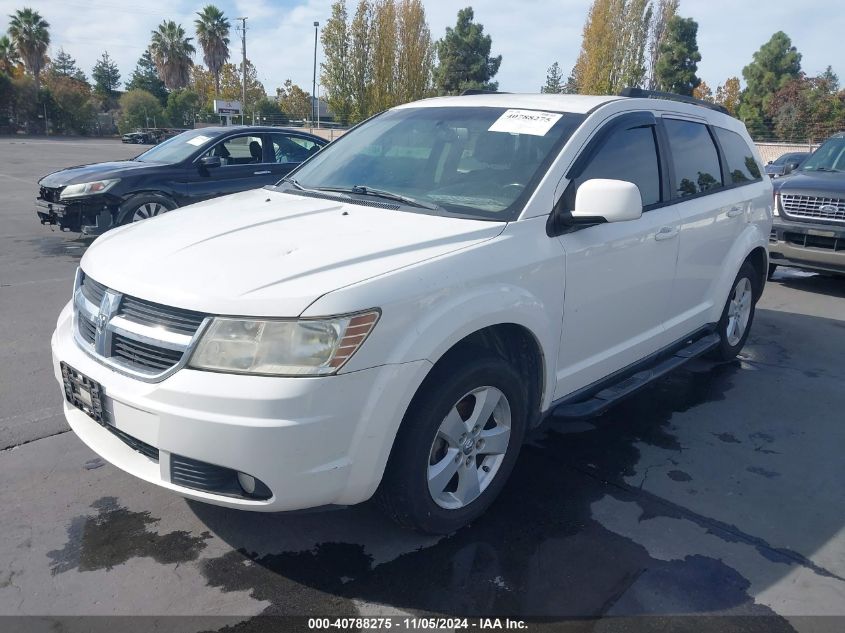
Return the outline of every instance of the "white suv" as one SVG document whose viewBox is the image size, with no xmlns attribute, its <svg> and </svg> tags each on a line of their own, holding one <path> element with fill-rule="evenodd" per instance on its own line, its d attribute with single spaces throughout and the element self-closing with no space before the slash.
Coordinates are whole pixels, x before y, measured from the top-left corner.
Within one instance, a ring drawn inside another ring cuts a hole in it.
<svg viewBox="0 0 845 633">
<path fill-rule="evenodd" d="M 432 99 L 400 106 L 371 119 L 330 145 L 277 185 L 204 202 L 109 232 L 95 241 L 81 261 L 72 300 L 62 312 L 52 341 L 56 377 L 64 388 L 66 418 L 79 437 L 104 458 L 133 475 L 197 500 L 245 510 L 278 511 L 361 503 L 375 495 L 397 522 L 430 532 L 449 532 L 479 516 L 505 485 L 527 431 L 548 415 L 578 417 L 593 414 L 687 360 L 706 352 L 728 360 L 744 345 L 767 273 L 767 245 L 772 222 L 772 186 L 742 123 L 713 109 L 666 99 L 543 95 L 489 94 Z"/>
</svg>

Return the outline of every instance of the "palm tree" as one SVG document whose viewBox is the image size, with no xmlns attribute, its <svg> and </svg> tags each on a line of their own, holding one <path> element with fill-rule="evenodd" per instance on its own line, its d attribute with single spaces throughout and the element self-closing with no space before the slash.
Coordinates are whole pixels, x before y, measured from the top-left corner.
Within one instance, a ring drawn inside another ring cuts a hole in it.
<svg viewBox="0 0 845 633">
<path fill-rule="evenodd" d="M 215 5 L 207 5 L 202 11 L 197 13 L 199 17 L 195 22 L 198 41 L 203 50 L 203 58 L 214 78 L 215 86 L 215 95 L 219 95 L 220 89 L 220 72 L 229 57 L 229 39 L 230 23 L 223 13 Z"/>
<path fill-rule="evenodd" d="M 194 38 L 185 37 L 185 29 L 171 20 L 162 22 L 152 34 L 150 52 L 159 75 L 167 88 L 172 90 L 183 88 L 188 85 L 190 78 L 190 69 L 193 64 L 191 57 L 196 50 L 190 41 Z"/>
<path fill-rule="evenodd" d="M 14 69 L 20 62 L 19 56 L 12 40 L 8 36 L 4 35 L 0 37 L 0 71 L 5 73 L 11 75 Z"/>
<path fill-rule="evenodd" d="M 49 25 L 37 12 L 29 8 L 24 8 L 9 16 L 10 20 L 8 31 L 10 38 L 14 44 L 17 51 L 22 58 L 26 69 L 34 76 L 36 93 L 40 85 L 39 75 L 44 65 L 46 51 L 50 42 Z"/>
</svg>

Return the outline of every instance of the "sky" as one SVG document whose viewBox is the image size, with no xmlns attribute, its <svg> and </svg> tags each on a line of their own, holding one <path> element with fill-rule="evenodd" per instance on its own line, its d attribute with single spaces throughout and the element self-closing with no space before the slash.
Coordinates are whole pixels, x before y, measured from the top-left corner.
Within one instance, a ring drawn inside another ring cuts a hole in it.
<svg viewBox="0 0 845 633">
<path fill-rule="evenodd" d="M 681 0 L 679 13 L 699 22 L 698 43 L 702 57 L 698 74 L 713 90 L 731 76 L 741 77 L 741 68 L 751 61 L 753 53 L 778 30 L 785 31 L 803 56 L 802 67 L 810 75 L 820 74 L 830 63 L 845 83 L 845 63 L 841 43 L 845 27 L 842 0 L 774 0 L 751 2 L 744 0 Z M 501 91 L 536 93 L 544 82 L 547 68 L 557 60 L 566 76 L 576 60 L 580 48 L 581 32 L 591 0 L 465 0 L 456 3 L 446 0 L 423 0 L 433 39 L 442 37 L 447 26 L 454 26 L 458 9 L 471 3 L 477 19 L 492 38 L 494 53 L 504 57 L 497 77 Z M 154 29 L 164 18 L 180 22 L 193 36 L 195 14 L 209 1 L 199 0 L 145 0 L 139 3 L 122 0 L 0 0 L 0 29 L 7 29 L 9 13 L 26 6 L 36 9 L 50 24 L 52 43 L 48 54 L 54 57 L 60 48 L 72 55 L 89 78 L 92 66 L 105 50 L 117 63 L 123 80 L 128 80 Z M 247 50 L 269 95 L 288 78 L 310 92 L 314 49 L 314 20 L 323 24 L 330 15 L 331 0 L 212 0 L 235 23 L 234 17 L 247 16 Z M 233 32 L 230 46 L 235 63 L 240 59 L 240 33 Z M 351 18 L 356 1 L 347 1 Z M 199 46 L 195 61 L 202 64 Z"/>
</svg>

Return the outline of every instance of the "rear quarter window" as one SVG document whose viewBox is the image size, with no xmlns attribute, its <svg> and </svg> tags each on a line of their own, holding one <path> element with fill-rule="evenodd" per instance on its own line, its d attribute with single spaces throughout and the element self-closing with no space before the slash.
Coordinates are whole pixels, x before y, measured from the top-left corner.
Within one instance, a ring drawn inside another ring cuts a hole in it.
<svg viewBox="0 0 845 633">
<path fill-rule="evenodd" d="M 738 185 L 758 181 L 762 179 L 761 171 L 754 157 L 751 149 L 746 142 L 739 134 L 722 128 L 715 127 L 714 130 L 726 159 L 731 184 Z"/>
</svg>

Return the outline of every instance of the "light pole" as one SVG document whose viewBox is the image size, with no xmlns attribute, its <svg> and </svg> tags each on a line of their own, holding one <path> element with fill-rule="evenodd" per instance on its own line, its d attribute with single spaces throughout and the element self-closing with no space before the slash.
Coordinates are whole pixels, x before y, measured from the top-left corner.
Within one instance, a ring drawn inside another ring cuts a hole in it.
<svg viewBox="0 0 845 633">
<path fill-rule="evenodd" d="M 245 123 L 246 107 L 246 64 L 247 60 L 246 51 L 246 33 L 247 29 L 246 24 L 247 17 L 239 17 L 235 20 L 239 20 L 243 23 L 240 29 L 242 33 L 242 95 L 241 112 L 242 124 Z"/>
<path fill-rule="evenodd" d="M 313 66 L 312 89 L 312 124 L 316 117 L 314 113 L 316 107 L 320 107 L 317 103 L 315 107 L 314 95 L 316 94 L 316 75 L 317 53 L 317 46 L 319 22 L 318 21 L 314 21 L 313 25 L 315 29 L 314 42 L 314 61 Z"/>
</svg>

